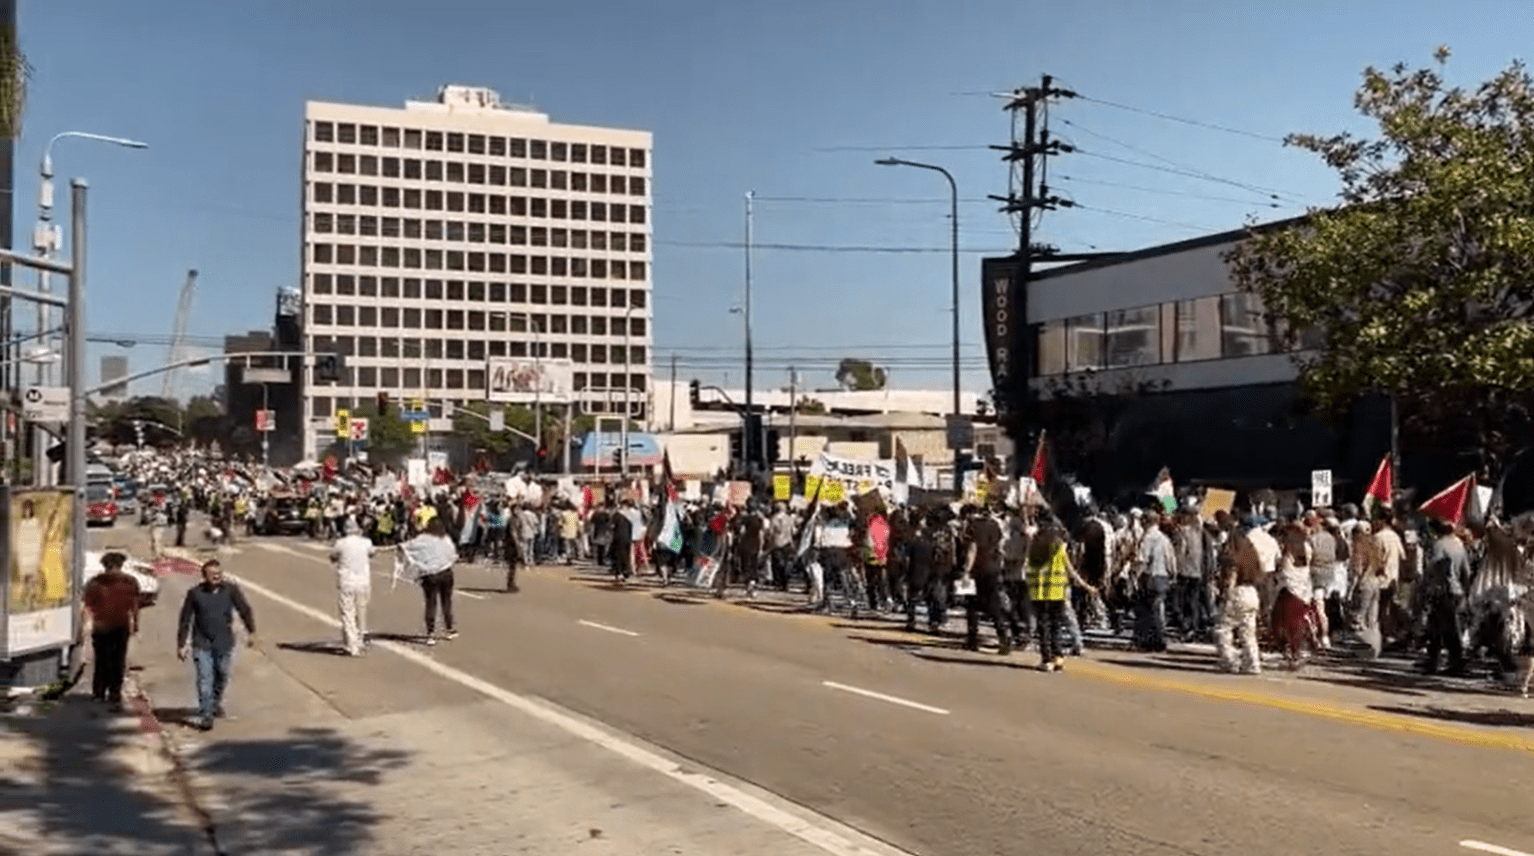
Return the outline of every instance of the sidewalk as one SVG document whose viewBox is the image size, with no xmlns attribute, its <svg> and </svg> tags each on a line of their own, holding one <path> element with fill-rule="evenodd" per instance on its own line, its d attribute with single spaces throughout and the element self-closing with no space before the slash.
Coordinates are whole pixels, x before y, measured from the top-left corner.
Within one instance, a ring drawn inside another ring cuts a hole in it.
<svg viewBox="0 0 1534 856">
<path fill-rule="evenodd" d="M 139 680 L 191 777 L 191 801 L 209 815 L 219 847 L 227 854 L 346 856 L 353 854 L 496 856 L 507 854 L 723 854 L 805 856 L 826 852 L 782 830 L 569 732 L 529 716 L 378 646 L 361 659 L 334 655 L 334 629 L 258 595 L 251 595 L 262 647 L 238 650 L 226 705 L 233 716 L 205 734 L 180 725 L 195 704 L 192 668 L 174 656 L 174 621 L 190 576 L 165 579 L 161 605 L 147 613 L 132 657 L 143 666 Z"/>
</svg>

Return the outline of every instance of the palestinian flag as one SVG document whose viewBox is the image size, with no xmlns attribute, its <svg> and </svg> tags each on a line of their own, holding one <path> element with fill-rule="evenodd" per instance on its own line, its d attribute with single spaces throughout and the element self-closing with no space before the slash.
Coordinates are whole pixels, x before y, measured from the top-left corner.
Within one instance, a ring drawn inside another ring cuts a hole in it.
<svg viewBox="0 0 1534 856">
<path fill-rule="evenodd" d="M 1036 447 L 1030 472 L 1030 476 L 1036 485 L 1042 490 L 1046 480 L 1047 470 L 1046 432 L 1041 431 Z"/>
<path fill-rule="evenodd" d="M 1166 513 L 1172 513 L 1176 511 L 1176 498 L 1174 484 L 1168 468 L 1163 467 L 1149 489 L 1148 494 L 1156 498 Z"/>
<path fill-rule="evenodd" d="M 1422 514 L 1453 525 L 1460 525 L 1465 522 L 1465 515 L 1476 486 L 1476 479 L 1473 474 L 1456 482 L 1421 505 L 1418 509 Z"/>
<path fill-rule="evenodd" d="M 1394 476 L 1391 456 L 1387 453 L 1382 459 L 1364 497 L 1363 504 L 1366 518 L 1371 519 L 1390 510 L 1394 493 Z"/>
</svg>

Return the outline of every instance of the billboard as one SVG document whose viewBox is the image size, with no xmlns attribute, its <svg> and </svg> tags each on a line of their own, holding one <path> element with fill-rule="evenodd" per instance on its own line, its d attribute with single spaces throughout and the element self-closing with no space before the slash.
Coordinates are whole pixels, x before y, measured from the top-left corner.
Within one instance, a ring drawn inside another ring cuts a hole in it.
<svg viewBox="0 0 1534 856">
<path fill-rule="evenodd" d="M 8 566 L 4 586 L 5 657 L 12 657 L 32 651 L 69 645 L 74 637 L 73 586 L 76 570 L 73 566 L 74 510 L 74 490 L 67 489 L 4 490 L 2 504 Z"/>
<path fill-rule="evenodd" d="M 582 441 L 581 456 L 582 466 L 593 469 L 613 468 L 616 456 L 623 446 L 623 436 L 621 432 L 588 432 Z M 627 435 L 628 445 L 628 462 L 631 467 L 647 467 L 663 463 L 664 449 L 658 438 L 649 433 L 631 432 Z"/>
<path fill-rule="evenodd" d="M 568 403 L 571 399 L 573 364 L 567 359 L 491 358 L 487 362 L 487 397 L 490 402 L 527 404 L 539 401 L 546 403 Z"/>
</svg>

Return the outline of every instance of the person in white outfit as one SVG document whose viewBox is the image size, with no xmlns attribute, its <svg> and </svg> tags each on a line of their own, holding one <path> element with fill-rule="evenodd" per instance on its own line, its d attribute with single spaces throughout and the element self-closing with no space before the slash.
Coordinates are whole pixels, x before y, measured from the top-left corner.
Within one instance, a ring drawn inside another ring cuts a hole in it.
<svg viewBox="0 0 1534 856">
<path fill-rule="evenodd" d="M 355 522 L 348 518 L 341 523 L 342 535 L 333 546 L 330 557 L 337 574 L 339 616 L 341 621 L 343 647 L 350 656 L 360 656 L 363 652 L 367 630 L 367 611 L 371 586 L 371 558 L 377 552 L 370 539 L 361 535 Z"/>
</svg>

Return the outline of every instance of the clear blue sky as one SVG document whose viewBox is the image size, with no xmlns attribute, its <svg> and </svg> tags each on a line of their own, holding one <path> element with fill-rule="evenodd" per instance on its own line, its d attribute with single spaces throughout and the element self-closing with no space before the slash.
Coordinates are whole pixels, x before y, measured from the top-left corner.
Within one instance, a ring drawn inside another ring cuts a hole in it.
<svg viewBox="0 0 1534 856">
<path fill-rule="evenodd" d="M 452 82 L 493 87 L 509 100 L 533 102 L 556 121 L 644 128 L 654 132 L 657 372 L 675 351 L 683 355 L 682 376 L 723 380 L 723 365 L 740 360 L 743 265 L 742 240 L 744 192 L 757 192 L 756 241 L 834 247 L 947 247 L 946 186 L 936 173 L 874 166 L 884 153 L 948 166 L 960 182 L 966 383 L 986 390 L 978 319 L 978 258 L 1013 248 L 1011 224 L 985 196 L 1007 192 L 1008 169 L 985 145 L 1006 143 L 1010 124 L 992 92 L 1035 83 L 1045 71 L 1084 96 L 1265 135 L 1360 128 L 1351 97 L 1365 65 L 1425 64 L 1440 42 L 1453 47 L 1452 78 L 1476 84 L 1518 57 L 1534 27 L 1534 4 L 1493 0 L 1360 2 L 936 0 L 744 3 L 731 0 L 500 2 L 369 0 L 21 0 L 21 41 L 36 68 L 16 176 L 17 243 L 24 245 L 34 216 L 40 147 L 54 132 L 77 130 L 139 138 L 152 144 L 145 152 L 69 140 L 54 150 L 58 176 L 87 175 L 92 188 L 89 324 L 93 332 L 168 334 L 186 269 L 202 272 L 190 329 L 199 338 L 270 325 L 277 287 L 297 284 L 302 110 L 306 98 L 396 105 Z M 1249 214 L 1271 220 L 1332 199 L 1336 181 L 1313 158 L 1270 142 L 1077 99 L 1052 109 L 1052 131 L 1086 152 L 1053 160 L 1054 187 L 1084 207 L 1048 215 L 1040 237 L 1066 250 L 1131 249 L 1237 227 Z M 810 384 L 828 386 L 836 357 L 861 356 L 891 363 L 895 386 L 946 385 L 948 264 L 947 254 L 758 250 L 754 270 L 758 385 L 782 384 L 790 361 L 806 367 Z M 1171 162 L 1239 184 L 1283 190 L 1284 208 L 1266 209 L 1244 188 L 1115 162 L 1096 155 L 1161 165 Z M 163 362 L 163 346 L 140 346 L 128 352 L 135 370 Z"/>
</svg>

